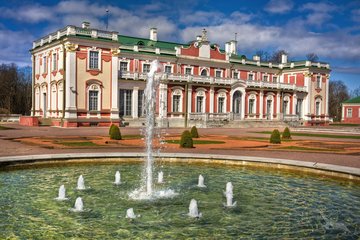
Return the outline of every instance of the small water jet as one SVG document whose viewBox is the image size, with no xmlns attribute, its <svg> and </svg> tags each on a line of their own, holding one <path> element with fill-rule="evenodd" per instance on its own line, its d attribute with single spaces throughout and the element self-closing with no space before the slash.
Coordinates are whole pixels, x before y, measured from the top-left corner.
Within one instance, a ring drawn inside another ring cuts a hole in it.
<svg viewBox="0 0 360 240">
<path fill-rule="evenodd" d="M 114 184 L 116 185 L 120 185 L 121 183 L 121 175 L 119 171 L 116 171 L 115 176 L 115 180 Z"/>
<path fill-rule="evenodd" d="M 75 202 L 74 208 L 72 209 L 71 210 L 75 212 L 81 212 L 85 211 L 82 209 L 84 208 L 83 206 L 83 202 L 81 197 L 78 197 Z"/>
<path fill-rule="evenodd" d="M 83 190 L 87 189 L 85 187 L 84 179 L 82 175 L 80 175 L 77 182 L 77 189 L 79 190 Z"/>
<path fill-rule="evenodd" d="M 68 200 L 68 198 L 66 198 L 66 190 L 64 186 L 65 185 L 61 185 L 59 188 L 58 195 L 58 197 L 54 199 L 61 201 L 66 200 Z"/>
<path fill-rule="evenodd" d="M 205 185 L 204 184 L 204 178 L 200 173 L 198 180 L 198 185 L 196 186 L 201 187 L 203 188 L 207 186 Z"/>
<path fill-rule="evenodd" d="M 128 210 L 127 208 L 126 214 L 126 218 L 133 219 L 138 218 L 136 217 L 140 217 L 140 215 L 135 215 L 133 208 L 129 208 Z"/>
<path fill-rule="evenodd" d="M 200 218 L 202 215 L 203 214 L 198 211 L 197 201 L 195 199 L 191 199 L 189 207 L 189 211 L 188 216 L 195 218 Z"/>
<path fill-rule="evenodd" d="M 236 200 L 233 204 L 233 186 L 231 182 L 228 182 L 226 185 L 226 192 L 225 190 L 224 194 L 226 198 L 226 203 L 223 205 L 226 207 L 235 207 L 237 203 Z"/>
<path fill-rule="evenodd" d="M 158 174 L 158 183 L 163 183 L 163 173 L 161 170 Z"/>
</svg>

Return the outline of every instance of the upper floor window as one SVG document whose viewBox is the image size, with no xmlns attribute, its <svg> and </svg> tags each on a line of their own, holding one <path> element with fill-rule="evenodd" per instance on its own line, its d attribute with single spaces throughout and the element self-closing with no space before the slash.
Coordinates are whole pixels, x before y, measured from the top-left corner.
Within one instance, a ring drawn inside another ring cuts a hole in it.
<svg viewBox="0 0 360 240">
<path fill-rule="evenodd" d="M 120 62 L 120 72 L 122 73 L 128 71 L 128 62 Z"/>
<path fill-rule="evenodd" d="M 192 73 L 192 68 L 188 67 L 186 67 L 185 70 L 185 75 L 191 75 Z"/>
<path fill-rule="evenodd" d="M 278 82 L 277 81 L 277 76 L 273 76 L 273 78 L 272 78 L 274 83 Z"/>
<path fill-rule="evenodd" d="M 316 88 L 321 88 L 321 76 L 317 76 L 316 81 Z"/>
<path fill-rule="evenodd" d="M 45 55 L 43 58 L 43 73 L 46 73 L 47 71 L 47 58 Z"/>
<path fill-rule="evenodd" d="M 234 72 L 233 74 L 233 78 L 236 79 L 238 79 L 239 73 L 238 72 Z"/>
<path fill-rule="evenodd" d="M 52 55 L 52 64 L 53 62 L 52 69 L 53 71 L 57 70 L 57 55 L 58 54 L 54 53 Z"/>
<path fill-rule="evenodd" d="M 248 73 L 248 80 L 250 81 L 254 80 L 254 76 L 251 72 L 249 75 Z"/>
<path fill-rule="evenodd" d="M 207 76 L 208 74 L 207 75 L 207 71 L 208 70 L 204 69 L 202 70 L 200 75 L 203 76 Z"/>
<path fill-rule="evenodd" d="M 172 71 L 172 67 L 170 66 L 165 66 L 164 71 L 164 72 L 170 74 Z"/>
<path fill-rule="evenodd" d="M 90 51 L 89 54 L 89 68 L 92 69 L 99 69 L 99 52 L 97 51 Z"/>
<path fill-rule="evenodd" d="M 264 75 L 263 77 L 263 81 L 267 82 L 268 80 L 268 75 Z"/>
<path fill-rule="evenodd" d="M 215 73 L 215 77 L 217 78 L 221 78 L 222 77 L 221 74 L 222 76 L 222 71 L 220 70 L 216 70 Z"/>
<path fill-rule="evenodd" d="M 150 64 L 143 64 L 143 73 L 147 73 L 150 72 Z"/>
<path fill-rule="evenodd" d="M 347 116 L 348 118 L 352 118 L 352 108 L 348 108 L 347 111 Z"/>
</svg>

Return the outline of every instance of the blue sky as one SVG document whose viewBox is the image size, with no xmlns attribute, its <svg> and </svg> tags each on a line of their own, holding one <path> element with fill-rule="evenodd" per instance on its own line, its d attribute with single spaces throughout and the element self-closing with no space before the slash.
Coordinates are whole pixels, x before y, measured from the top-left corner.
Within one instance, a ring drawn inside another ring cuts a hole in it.
<svg viewBox="0 0 360 240">
<path fill-rule="evenodd" d="M 350 90 L 360 87 L 360 1 L 332 0 L 305 1 L 285 0 L 240 0 L 236 1 L 184 0 L 179 1 L 157 0 L 123 1 L 107 0 L 94 1 L 88 0 L 65 0 L 61 1 L 47 0 L 38 1 L 24 0 L 0 0 L 0 63 L 8 63 L 13 62 L 21 66 L 30 65 L 30 55 L 28 51 L 31 47 L 33 41 L 51 32 L 68 25 L 75 25 L 80 26 L 83 20 L 90 21 L 92 26 L 98 28 L 105 28 L 106 16 L 105 11 L 109 8 L 109 30 L 115 30 L 121 34 L 142 37 L 148 37 L 150 27 L 158 27 L 159 40 L 182 42 L 187 42 L 192 40 L 201 33 L 201 28 L 207 28 L 210 42 L 221 44 L 222 48 L 226 41 L 233 39 L 236 31 L 238 43 L 238 52 L 250 58 L 258 50 L 272 51 L 284 49 L 289 53 L 289 58 L 293 60 L 304 60 L 307 53 L 314 52 L 319 56 L 319 60 L 330 63 L 332 69 L 331 80 L 341 80 L 346 83 Z"/>
</svg>

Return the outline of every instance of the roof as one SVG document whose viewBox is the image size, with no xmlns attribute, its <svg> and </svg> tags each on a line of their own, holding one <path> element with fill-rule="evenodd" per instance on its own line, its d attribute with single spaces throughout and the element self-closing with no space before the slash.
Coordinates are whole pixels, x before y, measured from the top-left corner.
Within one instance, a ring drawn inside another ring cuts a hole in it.
<svg viewBox="0 0 360 240">
<path fill-rule="evenodd" d="M 342 103 L 360 103 L 360 96 L 353 98 L 345 101 Z"/>
<path fill-rule="evenodd" d="M 135 37 L 120 35 L 118 35 L 118 40 L 120 44 L 129 45 L 142 45 L 148 47 L 164 49 L 169 49 L 174 50 L 176 46 L 188 46 L 188 44 L 183 44 L 170 42 L 162 41 L 154 41 L 144 38 Z"/>
</svg>

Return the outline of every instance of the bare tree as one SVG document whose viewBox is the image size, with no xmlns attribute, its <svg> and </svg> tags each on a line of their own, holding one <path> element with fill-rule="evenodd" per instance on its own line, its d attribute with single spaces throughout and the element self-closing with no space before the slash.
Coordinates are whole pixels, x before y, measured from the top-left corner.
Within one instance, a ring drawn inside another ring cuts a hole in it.
<svg viewBox="0 0 360 240">
<path fill-rule="evenodd" d="M 341 110 L 342 112 L 341 105 L 342 103 L 350 98 L 347 87 L 342 81 L 338 80 L 336 81 L 330 81 L 329 86 L 329 115 L 336 121 L 340 121 L 341 119 Z"/>
<path fill-rule="evenodd" d="M 273 53 L 270 59 L 268 59 L 272 62 L 277 63 L 281 63 L 282 60 L 282 56 L 283 54 L 287 55 L 288 53 L 284 50 L 278 50 L 274 52 Z"/>
<path fill-rule="evenodd" d="M 268 61 L 270 60 L 270 56 L 269 52 L 262 50 L 257 50 L 256 53 L 256 55 L 260 57 L 261 59 L 261 61 Z"/>
<path fill-rule="evenodd" d="M 352 98 L 359 97 L 360 95 L 360 86 L 351 91 L 351 94 L 350 94 Z"/>
<path fill-rule="evenodd" d="M 306 56 L 307 60 L 314 62 L 317 62 L 319 59 L 320 58 L 316 55 L 318 54 L 312 53 L 308 53 Z"/>
</svg>

